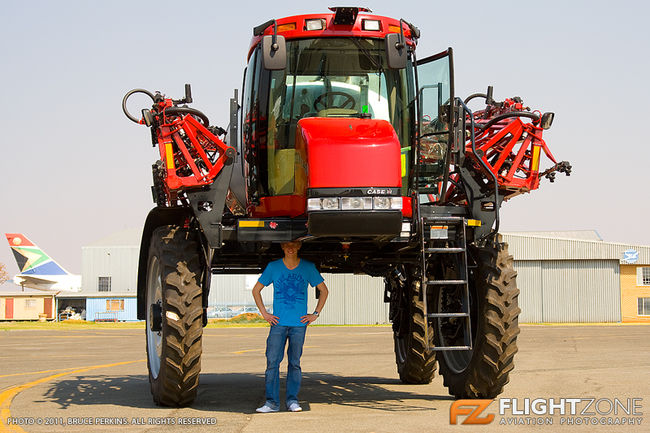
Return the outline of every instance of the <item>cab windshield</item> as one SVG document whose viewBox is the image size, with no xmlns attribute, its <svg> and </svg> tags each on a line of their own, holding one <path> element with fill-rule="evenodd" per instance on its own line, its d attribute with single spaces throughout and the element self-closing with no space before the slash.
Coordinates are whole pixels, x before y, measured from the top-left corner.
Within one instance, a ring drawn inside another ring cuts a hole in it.
<svg viewBox="0 0 650 433">
<path fill-rule="evenodd" d="M 307 117 L 355 117 L 388 120 L 393 126 L 403 147 L 408 146 L 410 133 L 409 124 L 409 100 L 407 86 L 407 71 L 388 69 L 383 39 L 349 38 L 324 38 L 287 41 L 287 68 L 272 72 L 270 79 L 267 146 L 270 168 L 277 164 L 280 150 L 294 149 L 296 128 L 299 119 Z M 272 195 L 287 193 L 273 187 L 273 169 L 270 174 Z M 281 170 L 286 177 L 286 167 Z"/>
</svg>

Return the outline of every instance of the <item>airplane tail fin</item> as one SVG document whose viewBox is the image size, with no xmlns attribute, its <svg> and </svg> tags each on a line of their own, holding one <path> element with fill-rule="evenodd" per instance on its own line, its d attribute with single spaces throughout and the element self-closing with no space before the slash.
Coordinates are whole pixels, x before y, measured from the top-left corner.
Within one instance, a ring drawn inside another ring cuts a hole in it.
<svg viewBox="0 0 650 433">
<path fill-rule="evenodd" d="M 51 258 L 42 250 L 22 234 L 16 233 L 6 233 L 5 235 L 11 248 L 19 268 L 21 275 L 69 275 L 70 273 L 63 268 L 55 261 Z"/>
</svg>

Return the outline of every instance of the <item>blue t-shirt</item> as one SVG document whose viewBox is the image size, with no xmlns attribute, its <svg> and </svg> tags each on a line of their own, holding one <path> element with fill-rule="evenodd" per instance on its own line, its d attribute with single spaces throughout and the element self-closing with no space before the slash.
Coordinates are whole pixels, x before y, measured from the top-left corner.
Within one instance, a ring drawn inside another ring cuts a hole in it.
<svg viewBox="0 0 650 433">
<path fill-rule="evenodd" d="M 300 322 L 300 318 L 307 314 L 307 306 L 308 284 L 314 287 L 324 281 L 324 280 L 312 262 L 301 259 L 298 266 L 291 270 L 287 268 L 282 259 L 269 263 L 263 272 L 258 281 L 265 286 L 273 284 L 274 290 L 273 315 L 279 317 L 278 325 L 285 326 L 306 326 L 306 324 Z"/>
</svg>

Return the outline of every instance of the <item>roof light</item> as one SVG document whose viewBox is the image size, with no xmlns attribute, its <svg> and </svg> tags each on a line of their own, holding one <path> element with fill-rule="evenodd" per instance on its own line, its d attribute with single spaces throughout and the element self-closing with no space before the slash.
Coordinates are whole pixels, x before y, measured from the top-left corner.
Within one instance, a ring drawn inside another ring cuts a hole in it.
<svg viewBox="0 0 650 433">
<path fill-rule="evenodd" d="M 389 25 L 388 33 L 400 33 L 401 31 L 401 30 L 400 26 L 394 25 Z"/>
<path fill-rule="evenodd" d="M 278 25 L 277 28 L 277 33 L 282 32 L 296 30 L 296 23 L 294 22 L 295 23 L 290 23 Z"/>
<path fill-rule="evenodd" d="M 366 31 L 377 31 L 381 30 L 380 20 L 369 20 L 365 19 L 363 20 L 362 21 L 362 29 Z"/>
<path fill-rule="evenodd" d="M 354 25 L 356 19 L 359 12 L 373 12 L 369 9 L 360 7 L 329 7 L 330 10 L 335 12 L 335 15 L 333 24 L 338 25 Z"/>
<path fill-rule="evenodd" d="M 323 30 L 325 25 L 325 20 L 323 19 L 306 19 L 305 22 L 305 30 L 310 31 Z"/>
</svg>

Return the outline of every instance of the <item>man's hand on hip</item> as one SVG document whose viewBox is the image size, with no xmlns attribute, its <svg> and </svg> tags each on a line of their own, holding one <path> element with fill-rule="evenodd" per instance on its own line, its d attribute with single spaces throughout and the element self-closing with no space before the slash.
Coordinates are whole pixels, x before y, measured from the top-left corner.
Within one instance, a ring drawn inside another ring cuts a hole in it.
<svg viewBox="0 0 650 433">
<path fill-rule="evenodd" d="M 301 317 L 301 323 L 305 323 L 308 325 L 315 321 L 319 316 L 315 314 L 308 314 Z"/>
<path fill-rule="evenodd" d="M 263 312 L 265 313 L 262 313 L 262 317 L 270 324 L 272 325 L 276 325 L 278 323 L 279 319 L 279 317 L 273 315 L 267 312 Z"/>
</svg>

